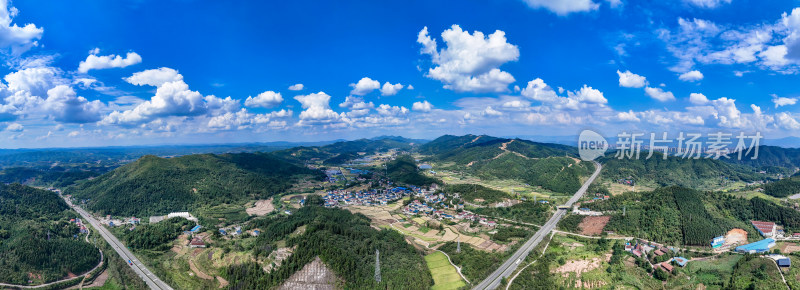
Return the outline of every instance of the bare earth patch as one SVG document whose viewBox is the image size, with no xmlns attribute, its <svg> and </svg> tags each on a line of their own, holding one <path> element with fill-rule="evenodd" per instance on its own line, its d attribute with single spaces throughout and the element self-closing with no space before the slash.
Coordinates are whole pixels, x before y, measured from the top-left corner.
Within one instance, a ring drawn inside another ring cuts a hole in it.
<svg viewBox="0 0 800 290">
<path fill-rule="evenodd" d="M 581 229 L 581 233 L 585 235 L 597 235 L 601 234 L 604 228 L 609 221 L 611 216 L 586 216 L 577 227 Z"/>
<path fill-rule="evenodd" d="M 781 249 L 780 249 L 782 254 L 783 253 L 787 254 L 800 251 L 800 245 L 799 245 L 796 243 L 785 243 Z"/>
<path fill-rule="evenodd" d="M 318 256 L 313 261 L 306 265 L 299 271 L 295 273 L 282 285 L 278 289 L 329 289 L 336 289 L 339 280 L 335 273 L 324 264 Z"/>
<path fill-rule="evenodd" d="M 273 199 L 274 198 L 269 198 L 271 199 L 263 200 L 259 200 L 255 202 L 254 207 L 248 208 L 247 207 L 246 211 L 248 215 L 263 216 L 273 211 L 274 210 Z"/>
</svg>

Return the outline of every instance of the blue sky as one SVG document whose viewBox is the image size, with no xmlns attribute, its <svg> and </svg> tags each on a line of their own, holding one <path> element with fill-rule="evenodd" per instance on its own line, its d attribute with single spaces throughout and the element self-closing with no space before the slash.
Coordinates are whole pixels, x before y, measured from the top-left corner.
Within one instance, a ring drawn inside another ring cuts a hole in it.
<svg viewBox="0 0 800 290">
<path fill-rule="evenodd" d="M 623 131 L 760 132 L 769 139 L 799 135 L 800 121 L 798 77 L 800 60 L 800 1 L 696 0 L 674 1 L 534 0 L 465 1 L 454 6 L 450 1 L 285 1 L 270 3 L 263 1 L 49 1 L 28 0 L 4 3 L 0 16 L 1 83 L 0 92 L 0 147 L 46 147 L 346 139 L 384 135 L 431 138 L 444 134 L 539 135 L 575 135 L 589 127 L 611 136 Z"/>
</svg>

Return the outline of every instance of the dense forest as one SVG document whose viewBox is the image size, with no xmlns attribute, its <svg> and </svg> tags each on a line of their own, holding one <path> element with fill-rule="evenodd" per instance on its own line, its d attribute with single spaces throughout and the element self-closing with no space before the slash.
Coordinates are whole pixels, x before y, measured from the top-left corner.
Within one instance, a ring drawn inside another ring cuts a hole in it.
<svg viewBox="0 0 800 290">
<path fill-rule="evenodd" d="M 476 184 L 448 184 L 441 191 L 448 193 L 458 193 L 461 199 L 471 203 L 494 203 L 503 201 L 505 199 L 512 197 L 504 192 Z M 484 202 L 476 202 L 475 199 L 482 199 Z"/>
<path fill-rule="evenodd" d="M 140 250 L 142 249 L 158 251 L 165 251 L 172 247 L 172 242 L 182 233 L 191 229 L 195 224 L 188 220 L 181 218 L 171 218 L 157 223 L 141 225 L 132 230 L 124 230 L 122 237 L 125 241 L 126 246 L 131 248 Z"/>
<path fill-rule="evenodd" d="M 426 186 L 435 183 L 440 183 L 438 180 L 424 175 L 420 172 L 414 159 L 411 156 L 403 155 L 398 157 L 394 160 L 390 161 L 386 164 L 388 176 L 392 181 L 402 184 L 421 186 Z"/>
<path fill-rule="evenodd" d="M 659 186 L 680 186 L 699 189 L 714 189 L 730 181 L 751 181 L 767 179 L 765 175 L 757 173 L 752 167 L 728 163 L 718 160 L 702 158 L 696 159 L 675 157 L 671 156 L 664 160 L 661 153 L 655 152 L 651 158 L 644 158 L 649 152 L 644 152 L 640 159 L 619 159 L 614 157 L 613 153 L 601 158 L 603 165 L 603 177 L 612 180 L 631 178 L 638 183 L 647 183 Z"/>
<path fill-rule="evenodd" d="M 785 178 L 775 182 L 764 184 L 764 193 L 768 195 L 776 197 L 781 198 L 800 193 L 800 176 L 796 176 L 789 178 Z"/>
<path fill-rule="evenodd" d="M 344 289 L 426 289 L 432 285 L 433 281 L 421 254 L 404 240 L 402 235 L 392 230 L 377 230 L 371 227 L 367 217 L 344 210 L 322 207 L 320 196 L 311 196 L 307 201 L 307 205 L 289 216 L 277 216 L 253 220 L 251 226 L 263 230 L 253 246 L 256 257 L 265 257 L 277 247 L 278 241 L 284 241 L 287 247 L 297 247 L 292 255 L 277 269 L 269 273 L 262 270 L 262 266 L 252 262 L 232 266 L 223 274 L 230 283 L 232 289 L 267 289 L 276 287 L 317 256 L 344 281 Z M 382 282 L 375 282 L 374 276 L 375 249 L 380 251 Z M 302 225 L 306 229 L 300 233 L 295 233 Z"/>
<path fill-rule="evenodd" d="M 625 235 L 631 235 L 658 242 L 689 245 L 707 246 L 711 238 L 721 235 L 733 228 L 742 228 L 754 236 L 758 235 L 748 223 L 752 220 L 772 221 L 784 226 L 790 231 L 800 230 L 800 212 L 773 203 L 761 198 L 744 199 L 721 193 L 707 193 L 680 187 L 665 187 L 650 192 L 638 193 L 631 192 L 612 197 L 608 200 L 585 204 L 591 209 L 614 212 L 606 229 Z M 626 210 L 624 217 L 622 213 L 623 206 Z"/>
<path fill-rule="evenodd" d="M 73 211 L 54 193 L 17 184 L 10 185 L 0 185 L 0 282 L 26 285 L 28 280 L 32 280 L 36 283 L 54 281 L 65 277 L 70 273 L 81 274 L 91 269 L 100 262 L 100 253 L 95 247 L 84 241 L 82 236 L 78 236 L 79 228 L 69 220 L 79 216 Z M 29 272 L 36 276 L 29 276 Z"/>
<path fill-rule="evenodd" d="M 785 148 L 773 146 L 760 146 L 758 149 L 758 155 L 755 156 L 757 150 L 751 150 L 748 154 L 746 150 L 744 150 L 741 159 L 738 158 L 738 153 L 730 155 L 733 158 L 723 159 L 728 162 L 752 166 L 764 170 L 778 167 L 792 169 L 800 167 L 800 148 Z"/>
<path fill-rule="evenodd" d="M 215 154 L 190 155 L 174 158 L 161 158 L 154 156 L 146 156 L 134 162 L 116 169 L 92 180 L 81 182 L 65 191 L 80 200 L 88 200 L 87 207 L 99 213 L 126 216 L 139 216 L 162 215 L 170 212 L 192 210 L 202 206 L 242 203 L 255 199 L 263 199 L 289 189 L 302 178 L 320 179 L 324 176 L 321 172 L 294 165 L 265 153 Z"/>
</svg>

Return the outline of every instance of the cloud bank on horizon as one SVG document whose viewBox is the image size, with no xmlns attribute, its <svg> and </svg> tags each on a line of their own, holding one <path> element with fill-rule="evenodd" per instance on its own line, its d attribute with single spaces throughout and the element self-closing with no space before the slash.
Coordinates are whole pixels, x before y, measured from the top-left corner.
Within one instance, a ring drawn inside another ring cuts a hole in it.
<svg viewBox="0 0 800 290">
<path fill-rule="evenodd" d="M 108 13 L 124 15 L 102 32 L 82 34 L 71 43 L 72 20 L 64 15 L 63 24 L 46 17 L 47 4 L 16 8 L 4 0 L 0 0 L 0 51 L 5 71 L 0 86 L 0 147 L 38 147 L 292 140 L 319 140 L 392 134 L 427 138 L 449 133 L 485 133 L 495 135 L 574 135 L 586 128 L 599 128 L 608 135 L 624 131 L 760 131 L 768 137 L 800 136 L 797 83 L 800 65 L 800 7 L 764 5 L 755 15 L 738 19 L 725 16 L 758 3 L 727 0 L 687 0 L 675 7 L 621 0 L 527 0 L 496 4 L 503 7 L 467 7 L 477 9 L 506 9 L 514 12 L 503 19 L 491 14 L 458 22 L 458 12 L 435 10 L 447 14 L 442 21 L 427 17 L 362 20 L 376 27 L 360 31 L 347 23 L 329 24 L 347 34 L 317 35 L 302 27 L 283 35 L 278 26 L 262 33 L 283 36 L 261 40 L 258 27 L 234 35 L 225 48 L 238 53 L 218 54 L 213 44 L 193 48 L 198 52 L 174 50 L 169 44 L 218 41 L 198 36 L 205 24 L 178 26 L 159 33 L 148 26 L 131 28 L 129 22 L 149 23 L 135 12 L 142 7 L 120 7 Z M 326 48 L 305 47 L 299 51 L 291 41 L 302 34 Z M 225 13 L 223 8 L 218 16 L 246 28 L 249 18 Z M 372 30 L 395 29 L 385 38 L 364 40 Z M 170 3 L 166 9 L 191 9 L 180 3 Z M 362 9 L 379 11 L 385 8 L 368 5 Z M 314 14 L 336 13 L 321 7 Z M 293 7 L 280 7 L 291 17 Z M 363 43 L 390 48 L 365 48 Z M 140 38 L 125 37 L 127 32 L 139 34 Z M 139 5 L 154 5 L 146 0 Z"/>
</svg>

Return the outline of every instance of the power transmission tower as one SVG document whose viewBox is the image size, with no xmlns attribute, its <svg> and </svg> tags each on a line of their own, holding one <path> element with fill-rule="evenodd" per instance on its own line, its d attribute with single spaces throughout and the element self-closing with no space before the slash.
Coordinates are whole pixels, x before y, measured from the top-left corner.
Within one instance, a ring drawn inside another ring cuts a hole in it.
<svg viewBox="0 0 800 290">
<path fill-rule="evenodd" d="M 623 206 L 623 216 L 625 216 L 626 210 L 625 206 L 624 208 Z"/>
<path fill-rule="evenodd" d="M 455 252 L 459 253 L 461 252 L 460 241 L 460 236 L 458 236 L 457 245 L 457 251 Z"/>
<path fill-rule="evenodd" d="M 381 282 L 380 264 L 379 255 L 379 251 L 380 250 L 376 249 L 376 253 L 375 272 L 375 278 L 376 282 Z"/>
</svg>

